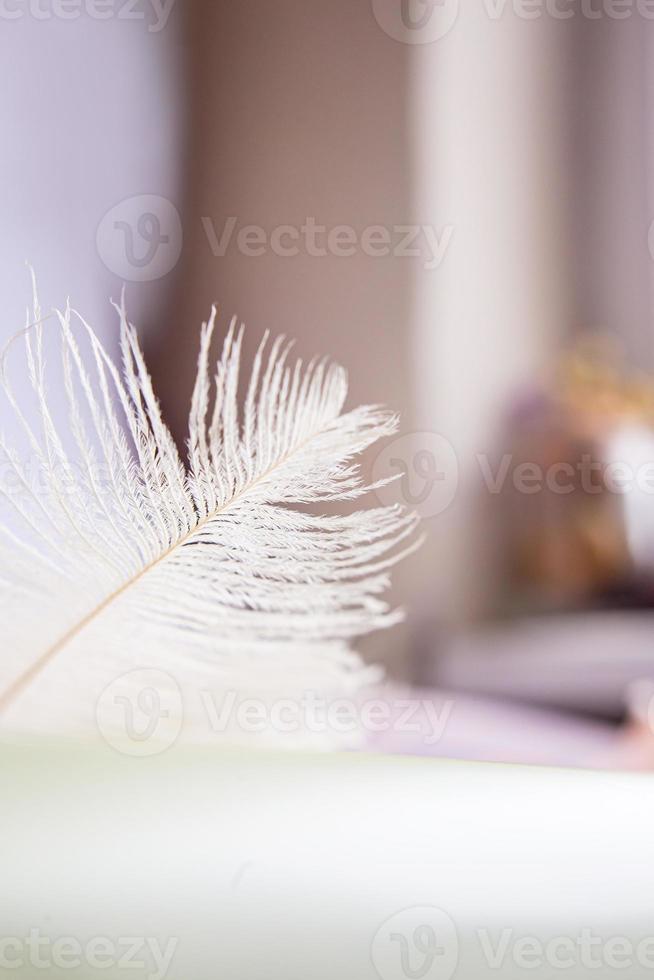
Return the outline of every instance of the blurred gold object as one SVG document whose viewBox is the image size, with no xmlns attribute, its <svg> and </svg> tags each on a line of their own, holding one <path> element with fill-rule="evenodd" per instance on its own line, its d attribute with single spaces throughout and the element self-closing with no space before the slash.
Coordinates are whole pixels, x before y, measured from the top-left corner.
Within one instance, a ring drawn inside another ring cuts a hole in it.
<svg viewBox="0 0 654 980">
<path fill-rule="evenodd" d="M 557 372 L 553 393 L 555 399 L 572 420 L 575 431 L 580 432 L 586 424 L 589 434 L 600 437 L 606 433 L 600 426 L 635 420 L 654 427 L 654 378 L 641 371 L 636 371 L 626 365 L 618 347 L 609 337 L 583 337 L 574 348 L 564 356 Z"/>
<path fill-rule="evenodd" d="M 518 413 L 513 423 L 512 442 L 514 465 L 527 462 L 536 464 L 544 473 L 563 466 L 570 475 L 570 487 L 565 492 L 548 485 L 535 495 L 524 495 L 512 488 L 507 513 L 511 599 L 523 605 L 558 608 L 627 602 L 638 587 L 626 536 L 622 497 L 607 485 L 605 470 L 611 437 L 625 426 L 636 425 L 654 430 L 654 377 L 627 368 L 616 345 L 607 338 L 585 337 L 562 358 L 554 373 L 553 382 L 539 394 L 536 410 Z"/>
</svg>

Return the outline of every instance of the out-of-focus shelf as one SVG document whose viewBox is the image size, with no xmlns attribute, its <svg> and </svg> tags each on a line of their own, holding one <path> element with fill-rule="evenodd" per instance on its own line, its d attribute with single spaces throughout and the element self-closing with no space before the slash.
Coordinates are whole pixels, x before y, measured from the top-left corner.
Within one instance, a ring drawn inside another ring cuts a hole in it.
<svg viewBox="0 0 654 980">
<path fill-rule="evenodd" d="M 419 681 L 450 689 L 513 699 L 520 701 L 617 718 L 624 714 L 630 688 L 635 682 L 654 677 L 654 612 L 590 612 L 585 614 L 572 614 L 524 619 L 509 625 L 495 626 L 451 637 L 445 644 L 442 654 L 422 664 Z"/>
</svg>

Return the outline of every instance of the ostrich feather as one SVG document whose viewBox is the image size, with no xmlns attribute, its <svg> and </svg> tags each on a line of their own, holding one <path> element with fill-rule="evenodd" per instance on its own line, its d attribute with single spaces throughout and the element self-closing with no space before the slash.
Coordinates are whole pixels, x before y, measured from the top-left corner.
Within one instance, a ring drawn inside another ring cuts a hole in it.
<svg viewBox="0 0 654 980">
<path fill-rule="evenodd" d="M 5 728 L 73 732 L 93 729 L 96 704 L 107 684 L 137 668 L 153 668 L 174 679 L 188 704 L 202 688 L 286 695 L 305 690 L 331 695 L 354 692 L 377 676 L 352 648 L 353 638 L 396 623 L 400 617 L 383 598 L 391 565 L 415 546 L 416 516 L 392 506 L 327 515 L 319 511 L 330 501 L 356 501 L 372 488 L 363 484 L 355 457 L 377 440 L 395 432 L 396 418 L 376 405 L 342 412 L 348 386 L 343 368 L 325 361 L 290 364 L 291 344 L 263 337 L 246 385 L 239 381 L 243 330 L 233 320 L 216 366 L 211 353 L 217 310 L 202 327 L 197 375 L 189 416 L 188 463 L 184 464 L 162 416 L 133 326 L 127 318 L 123 301 L 117 308 L 122 366 L 115 365 L 87 322 L 68 306 L 44 321 L 36 299 L 32 324 L 10 344 L 1 362 L 0 384 L 5 400 L 3 430 L 11 423 L 15 436 L 0 435 L 0 494 L 7 516 L 0 526 L 0 598 L 4 650 L 0 657 L 0 724 Z M 65 425 L 55 421 L 54 398 L 64 407 Z"/>
</svg>

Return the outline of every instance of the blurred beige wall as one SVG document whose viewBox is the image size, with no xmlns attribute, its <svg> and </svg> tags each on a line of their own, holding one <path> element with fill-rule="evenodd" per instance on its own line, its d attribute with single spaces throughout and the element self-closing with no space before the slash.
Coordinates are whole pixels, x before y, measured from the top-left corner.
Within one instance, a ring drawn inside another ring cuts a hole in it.
<svg viewBox="0 0 654 980">
<path fill-rule="evenodd" d="M 405 425 L 410 425 L 411 395 L 408 373 L 411 356 L 411 258 L 371 257 L 358 249 L 353 256 L 281 256 L 269 249 L 259 258 L 243 254 L 236 245 L 237 230 L 246 225 L 260 225 L 269 233 L 280 226 L 302 227 L 309 218 L 330 229 L 345 223 L 360 232 L 372 225 L 404 225 L 409 219 L 409 141 L 407 129 L 407 48 L 388 37 L 376 23 L 369 0 L 243 0 L 233 3 L 190 2 L 187 11 L 191 106 L 187 196 L 184 218 L 185 241 L 177 295 L 162 344 L 155 353 L 156 372 L 166 408 L 182 436 L 195 366 L 199 324 L 218 300 L 224 328 L 234 313 L 246 323 L 250 350 L 257 344 L 265 328 L 297 338 L 299 355 L 328 354 L 349 368 L 351 383 L 351 403 L 382 402 L 402 412 Z M 230 216 L 238 221 L 230 246 L 222 258 L 212 253 Z M 387 642 L 403 645 L 397 630 Z"/>
<path fill-rule="evenodd" d="M 331 0 L 327 3 L 298 0 L 249 0 L 227 3 L 191 2 L 188 27 L 192 53 L 191 132 L 188 154 L 188 188 L 184 220 L 185 244 L 178 297 L 163 366 L 172 348 L 167 398 L 181 425 L 183 406 L 177 401 L 177 385 L 191 386 L 199 321 L 206 316 L 212 301 L 218 301 L 225 321 L 235 312 L 248 325 L 251 346 L 266 328 L 298 338 L 301 354 L 329 353 L 351 370 L 353 400 L 382 400 L 401 409 L 407 405 L 411 260 L 369 257 L 359 250 L 351 257 L 280 256 L 268 249 L 261 257 L 244 256 L 236 244 L 237 230 L 245 225 L 260 225 L 269 233 L 283 224 L 300 228 L 309 217 L 324 226 L 350 225 L 361 231 L 368 226 L 402 224 L 408 220 L 409 168 L 407 122 L 407 50 L 384 34 L 374 19 L 369 0 Z M 212 230 L 219 239 L 229 217 L 239 220 L 225 256 L 212 255 Z M 183 316 L 185 345 L 180 358 L 177 317 Z"/>
<path fill-rule="evenodd" d="M 451 223 L 454 231 L 446 259 L 436 276 L 416 267 L 413 359 L 418 427 L 441 433 L 452 446 L 458 462 L 456 495 L 448 508 L 429 521 L 430 546 L 422 557 L 426 587 L 418 588 L 415 599 L 421 609 L 435 609 L 445 624 L 459 625 L 491 613 L 500 574 L 502 499 L 487 492 L 477 456 L 487 456 L 496 473 L 496 456 L 502 453 L 502 423 L 512 399 L 546 375 L 573 323 L 574 270 L 570 245 L 573 222 L 569 115 L 572 44 L 570 21 L 521 19 L 508 6 L 500 20 L 489 17 L 484 4 L 461 4 L 456 24 L 439 41 L 413 48 L 410 95 L 416 164 L 414 207 L 418 221 Z"/>
<path fill-rule="evenodd" d="M 595 328 L 613 335 L 632 365 L 652 370 L 654 364 L 654 236 L 649 232 L 654 216 L 654 143 L 652 116 L 654 101 L 654 22 L 633 15 L 625 19 L 579 19 L 575 26 L 574 81 L 570 89 L 571 143 L 574 156 L 575 195 L 573 236 L 576 292 L 576 323 L 584 329 Z"/>
</svg>

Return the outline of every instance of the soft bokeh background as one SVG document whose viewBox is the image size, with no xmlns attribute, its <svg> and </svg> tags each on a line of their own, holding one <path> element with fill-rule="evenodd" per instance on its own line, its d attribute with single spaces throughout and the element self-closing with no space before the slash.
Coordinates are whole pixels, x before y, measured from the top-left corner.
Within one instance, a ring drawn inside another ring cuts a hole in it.
<svg viewBox="0 0 654 980">
<path fill-rule="evenodd" d="M 301 355 L 329 353 L 349 367 L 353 401 L 383 401 L 402 412 L 401 435 L 367 462 L 372 473 L 404 472 L 391 497 L 419 507 L 425 518 L 426 545 L 396 576 L 395 599 L 409 611 L 404 627 L 366 642 L 366 655 L 385 663 L 392 678 L 453 693 L 460 709 L 438 750 L 450 754 L 595 764 L 650 765 L 650 677 L 654 678 L 653 620 L 654 492 L 607 486 L 605 465 L 617 462 L 640 472 L 654 461 L 654 358 L 652 223 L 654 216 L 654 23 L 643 4 L 483 2 L 465 5 L 454 0 L 175 0 L 103 5 L 17 2 L 3 6 L 0 40 L 5 81 L 0 97 L 3 339 L 21 328 L 30 294 L 25 260 L 37 267 L 43 307 L 64 304 L 67 293 L 112 346 L 115 326 L 108 302 L 127 283 L 129 308 L 144 337 L 164 406 L 180 440 L 190 394 L 199 324 L 217 300 L 225 328 L 233 313 L 246 321 L 251 348 L 266 328 L 296 337 Z M 546 473 L 572 466 L 571 492 L 515 484 L 521 463 Z M 353 228 L 358 241 L 310 255 L 302 227 Z M 263 228 L 265 245 L 238 246 L 243 226 Z M 494 492 L 491 478 L 508 458 L 502 492 Z M 589 490 L 580 473 L 588 463 L 598 482 Z M 414 254 L 403 254 L 399 243 L 408 233 Z M 376 254 L 388 233 L 391 254 Z"/>
</svg>

